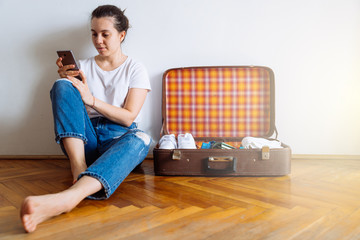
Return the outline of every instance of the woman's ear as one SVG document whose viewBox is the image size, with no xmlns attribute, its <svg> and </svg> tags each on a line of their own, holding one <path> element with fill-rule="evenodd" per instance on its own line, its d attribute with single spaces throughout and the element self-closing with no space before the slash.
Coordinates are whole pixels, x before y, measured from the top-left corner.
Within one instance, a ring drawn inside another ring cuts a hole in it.
<svg viewBox="0 0 360 240">
<path fill-rule="evenodd" d="M 124 31 L 120 32 L 120 42 L 122 43 L 124 41 L 126 34 L 126 33 L 127 32 Z"/>
</svg>

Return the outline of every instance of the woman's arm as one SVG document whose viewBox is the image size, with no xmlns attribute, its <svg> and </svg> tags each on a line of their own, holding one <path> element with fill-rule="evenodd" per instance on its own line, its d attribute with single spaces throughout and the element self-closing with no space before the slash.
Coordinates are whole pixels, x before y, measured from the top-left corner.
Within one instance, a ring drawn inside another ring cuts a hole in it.
<svg viewBox="0 0 360 240">
<path fill-rule="evenodd" d="M 148 90 L 146 89 L 133 88 L 129 89 L 123 108 L 112 105 L 95 98 L 91 93 L 88 86 L 86 77 L 80 69 L 80 75 L 83 81 L 80 81 L 74 77 L 70 76 L 67 76 L 68 79 L 72 81 L 74 87 L 78 89 L 85 105 L 90 106 L 98 112 L 103 115 L 111 121 L 116 122 L 125 126 L 130 126 L 133 122 L 139 113 L 145 101 Z"/>
<path fill-rule="evenodd" d="M 145 101 L 148 90 L 147 89 L 131 88 L 129 91 L 125 101 L 125 104 L 123 108 L 114 106 L 110 104 L 104 102 L 98 99 L 94 98 L 94 106 L 90 106 L 110 120 L 121 124 L 127 127 L 131 125 L 139 113 Z"/>
</svg>

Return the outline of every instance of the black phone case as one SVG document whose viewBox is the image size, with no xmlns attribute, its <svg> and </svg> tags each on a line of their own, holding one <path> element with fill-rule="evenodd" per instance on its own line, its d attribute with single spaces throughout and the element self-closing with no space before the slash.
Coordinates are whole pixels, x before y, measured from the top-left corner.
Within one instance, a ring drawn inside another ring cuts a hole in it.
<svg viewBox="0 0 360 240">
<path fill-rule="evenodd" d="M 75 65 L 75 68 L 69 69 L 70 70 L 79 70 L 79 68 L 76 62 L 74 55 L 71 50 L 65 50 L 61 51 L 57 51 L 58 56 L 62 58 L 62 63 L 64 66 L 67 65 Z M 80 75 L 74 77 L 78 78 L 76 79 L 82 80 L 80 76 Z"/>
</svg>

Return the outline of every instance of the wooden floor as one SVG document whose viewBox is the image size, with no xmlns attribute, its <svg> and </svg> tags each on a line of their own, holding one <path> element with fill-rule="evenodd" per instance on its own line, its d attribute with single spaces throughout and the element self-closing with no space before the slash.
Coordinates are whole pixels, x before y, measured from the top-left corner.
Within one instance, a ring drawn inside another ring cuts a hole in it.
<svg viewBox="0 0 360 240">
<path fill-rule="evenodd" d="M 67 188 L 72 182 L 67 160 L 0 160 L 0 239 L 153 239 L 190 239 L 274 239 L 278 240 L 289 239 L 360 239 L 360 159 L 316 160 L 292 159 L 292 173 L 288 176 L 271 178 L 245 177 L 223 178 L 185 177 L 168 177 L 154 176 L 151 160 L 147 160 L 124 181 L 110 199 L 103 201 L 85 200 L 70 213 L 61 215 L 39 225 L 34 233 L 26 234 L 22 228 L 19 216 L 19 206 L 25 196 L 57 192 Z"/>
</svg>

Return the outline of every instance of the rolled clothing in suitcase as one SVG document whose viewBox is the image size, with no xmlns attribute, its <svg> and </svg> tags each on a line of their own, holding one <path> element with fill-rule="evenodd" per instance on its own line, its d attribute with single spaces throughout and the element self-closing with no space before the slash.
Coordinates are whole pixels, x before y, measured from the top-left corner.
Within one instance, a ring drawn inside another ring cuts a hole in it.
<svg viewBox="0 0 360 240">
<path fill-rule="evenodd" d="M 197 144 L 197 149 L 160 149 L 159 144 L 153 149 L 155 175 L 209 176 L 278 176 L 290 174 L 291 166 L 291 150 L 289 146 L 282 143 L 280 148 L 271 148 L 267 146 L 257 149 L 240 149 L 242 139 L 247 136 L 270 139 L 277 132 L 275 126 L 275 108 L 274 73 L 270 68 L 258 66 L 225 66 L 223 67 L 193 67 L 169 69 L 163 74 L 162 109 L 163 124 L 161 135 L 191 133 Z M 234 147 L 236 149 L 201 149 L 200 144 L 211 141 L 224 142 Z"/>
</svg>

